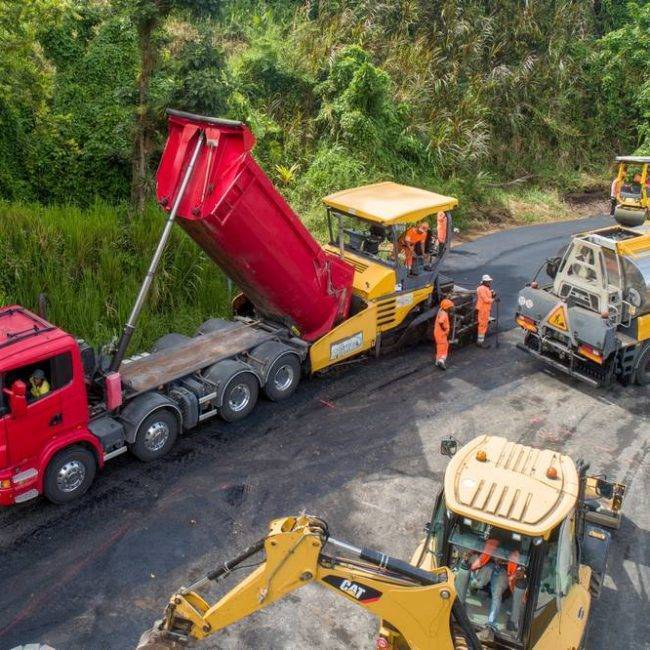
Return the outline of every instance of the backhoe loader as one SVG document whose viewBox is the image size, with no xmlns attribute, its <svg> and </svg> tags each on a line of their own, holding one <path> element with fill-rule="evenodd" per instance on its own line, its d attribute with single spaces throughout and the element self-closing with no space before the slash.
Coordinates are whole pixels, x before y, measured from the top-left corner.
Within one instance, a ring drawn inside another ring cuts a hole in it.
<svg viewBox="0 0 650 650">
<path fill-rule="evenodd" d="M 161 619 L 142 636 L 137 650 L 164 650 L 183 646 L 210 636 L 314 581 L 382 619 L 376 648 L 400 650 L 507 648 L 552 650 L 584 647 L 591 598 L 598 596 L 604 575 L 610 534 L 599 526 L 618 527 L 625 487 L 598 477 L 586 477 L 587 466 L 558 453 L 517 444 L 500 437 L 480 436 L 459 449 L 454 439 L 443 439 L 440 451 L 453 457 L 445 473 L 444 489 L 438 496 L 431 521 L 425 527 L 426 535 L 409 563 L 367 548 L 359 548 L 331 537 L 327 524 L 317 517 L 303 515 L 272 520 L 267 535 L 238 555 L 172 596 Z M 253 572 L 212 605 L 196 591 L 224 578 L 262 550 L 266 556 Z"/>
</svg>

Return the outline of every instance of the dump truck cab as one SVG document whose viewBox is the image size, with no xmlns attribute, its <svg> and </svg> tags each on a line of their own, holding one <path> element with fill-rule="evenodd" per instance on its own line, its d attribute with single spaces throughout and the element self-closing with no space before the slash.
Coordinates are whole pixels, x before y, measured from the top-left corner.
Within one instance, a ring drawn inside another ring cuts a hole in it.
<svg viewBox="0 0 650 650">
<path fill-rule="evenodd" d="M 618 165 L 618 171 L 615 183 L 615 194 L 616 204 L 614 212 L 614 219 L 623 226 L 634 227 L 643 226 L 650 217 L 650 204 L 649 200 L 650 188 L 650 156 L 620 156 L 616 158 Z"/>
<path fill-rule="evenodd" d="M 47 467 L 54 456 L 73 442 L 83 446 L 94 455 L 96 464 L 103 464 L 103 451 L 96 437 L 88 430 L 89 414 L 85 375 L 79 343 L 72 336 L 24 308 L 13 305 L 0 310 L 0 435 L 0 506 L 25 501 L 42 492 Z M 73 458 L 58 478 L 59 482 L 72 484 L 79 479 L 80 466 Z M 32 380 L 37 372 L 42 373 L 48 390 L 39 395 L 34 394 Z"/>
<path fill-rule="evenodd" d="M 592 598 L 598 591 L 604 574 L 610 533 L 585 519 L 586 467 L 559 452 L 538 449 L 508 441 L 504 437 L 478 436 L 454 453 L 445 472 L 444 487 L 437 499 L 432 520 L 427 526 L 427 537 L 416 551 L 411 563 L 426 570 L 447 566 L 454 572 L 456 591 L 480 637 L 490 647 L 517 648 L 578 648 L 583 641 Z"/>
<path fill-rule="evenodd" d="M 552 279 L 551 283 L 540 285 L 536 277 L 520 291 L 515 321 L 526 332 L 522 349 L 569 374 L 594 385 L 607 385 L 616 378 L 626 383 L 634 381 L 643 384 L 650 381 L 650 355 L 648 351 L 650 336 L 650 236 L 635 229 L 616 226 L 576 235 L 558 257 L 548 260 L 545 273 Z"/>
</svg>

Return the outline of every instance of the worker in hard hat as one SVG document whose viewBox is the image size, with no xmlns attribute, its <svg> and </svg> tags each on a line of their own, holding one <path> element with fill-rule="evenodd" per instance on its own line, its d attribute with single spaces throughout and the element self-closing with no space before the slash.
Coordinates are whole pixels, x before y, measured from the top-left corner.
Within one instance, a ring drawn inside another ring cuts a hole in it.
<svg viewBox="0 0 650 650">
<path fill-rule="evenodd" d="M 51 389 L 50 385 L 45 376 L 44 370 L 36 369 L 33 373 L 29 380 L 30 386 L 30 393 L 32 398 L 37 399 L 49 393 Z"/>
<path fill-rule="evenodd" d="M 488 274 L 484 274 L 481 279 L 481 283 L 476 291 L 476 305 L 478 326 L 477 346 L 486 348 L 490 346 L 485 342 L 485 337 L 487 333 L 492 305 L 495 299 L 495 293 L 492 289 L 492 284 L 493 280 Z"/>
<path fill-rule="evenodd" d="M 434 338 L 436 349 L 435 365 L 442 370 L 446 370 L 446 363 L 449 347 L 450 324 L 449 313 L 454 307 L 454 303 L 450 300 L 446 298 L 441 301 L 434 325 Z"/>
<path fill-rule="evenodd" d="M 447 241 L 448 229 L 448 218 L 446 213 L 442 211 L 437 212 L 437 224 L 436 239 L 438 246 L 438 255 L 441 255 Z"/>
</svg>

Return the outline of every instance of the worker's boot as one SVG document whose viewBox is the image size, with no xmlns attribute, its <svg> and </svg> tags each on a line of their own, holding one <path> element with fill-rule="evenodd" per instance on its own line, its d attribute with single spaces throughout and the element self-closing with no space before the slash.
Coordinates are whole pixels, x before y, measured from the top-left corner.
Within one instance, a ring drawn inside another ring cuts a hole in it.
<svg viewBox="0 0 650 650">
<path fill-rule="evenodd" d="M 437 360 L 435 363 L 436 366 L 440 369 L 444 371 L 446 371 L 446 365 L 444 360 Z"/>
<path fill-rule="evenodd" d="M 476 344 L 479 347 L 484 349 L 488 349 L 491 347 L 489 343 L 488 343 L 484 340 L 480 341 L 477 341 Z"/>
</svg>

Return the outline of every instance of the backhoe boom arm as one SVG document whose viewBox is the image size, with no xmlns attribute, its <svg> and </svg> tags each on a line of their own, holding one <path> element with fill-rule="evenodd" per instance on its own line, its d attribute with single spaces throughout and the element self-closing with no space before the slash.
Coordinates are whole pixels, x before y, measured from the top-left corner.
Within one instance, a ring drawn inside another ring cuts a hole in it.
<svg viewBox="0 0 650 650">
<path fill-rule="evenodd" d="M 456 598 L 452 573 L 446 568 L 430 573 L 402 561 L 368 549 L 361 549 L 330 538 L 326 524 L 316 517 L 301 516 L 278 519 L 271 522 L 268 535 L 232 560 L 220 566 L 198 582 L 172 596 L 161 622 L 137 648 L 163 648 L 166 639 L 172 644 L 203 639 L 269 605 L 306 584 L 317 582 L 369 611 L 384 621 L 384 626 L 394 631 L 393 638 L 388 640 L 393 647 L 427 648 L 452 649 L 452 609 L 454 622 L 460 628 L 470 648 L 480 649 L 480 645 L 460 603 Z M 240 564 L 263 549 L 266 558 L 244 579 L 212 605 L 196 592 L 199 587 L 226 576 Z M 323 553 L 326 544 L 346 551 L 346 557 Z"/>
</svg>

